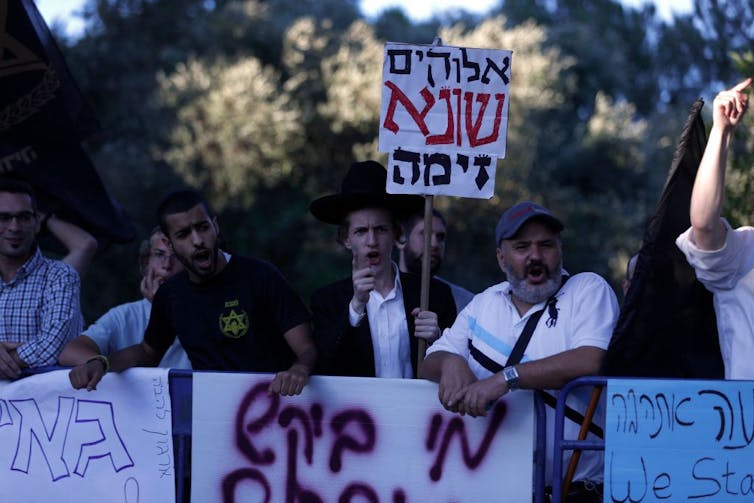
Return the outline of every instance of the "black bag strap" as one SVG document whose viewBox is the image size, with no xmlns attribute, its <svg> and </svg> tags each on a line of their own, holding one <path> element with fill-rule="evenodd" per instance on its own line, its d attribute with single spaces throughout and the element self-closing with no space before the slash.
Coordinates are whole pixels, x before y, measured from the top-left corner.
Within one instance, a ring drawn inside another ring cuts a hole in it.
<svg viewBox="0 0 754 503">
<path fill-rule="evenodd" d="M 530 341 L 534 331 L 541 317 L 546 309 L 550 312 L 551 319 L 557 319 L 557 311 L 555 305 L 557 301 L 556 296 L 565 283 L 568 279 L 568 275 L 563 275 L 560 287 L 548 299 L 544 307 L 531 315 L 514 346 L 504 367 L 518 364 L 523 356 L 524 352 Z M 566 404 L 564 414 L 568 419 L 580 425 L 585 421 L 585 417 L 580 413 Z M 537 390 L 537 392 L 546 404 L 554 409 L 556 406 L 556 398 L 551 394 L 542 390 Z M 590 420 L 588 427 L 590 432 L 603 439 L 604 435 L 603 429 Z M 469 346 L 475 359 L 485 366 L 477 355 L 482 353 L 477 348 L 473 348 L 469 340 Z M 503 370 L 498 364 L 495 365 L 501 368 L 497 371 Z M 483 355 L 482 358 L 490 359 Z"/>
<path fill-rule="evenodd" d="M 585 416 L 568 405 L 565 405 L 564 414 L 566 418 L 579 425 L 583 424 L 585 420 Z M 555 396 L 543 390 L 536 390 L 536 391 L 546 404 L 555 410 L 557 404 L 557 400 Z M 588 430 L 599 438 L 604 440 L 604 433 L 603 429 L 592 421 L 589 421 Z"/>
<path fill-rule="evenodd" d="M 504 366 L 505 367 L 514 365 L 519 363 L 542 315 L 547 306 L 547 305 L 531 315 L 515 344 Z M 548 303 L 549 305 L 550 299 L 549 298 Z"/>
</svg>

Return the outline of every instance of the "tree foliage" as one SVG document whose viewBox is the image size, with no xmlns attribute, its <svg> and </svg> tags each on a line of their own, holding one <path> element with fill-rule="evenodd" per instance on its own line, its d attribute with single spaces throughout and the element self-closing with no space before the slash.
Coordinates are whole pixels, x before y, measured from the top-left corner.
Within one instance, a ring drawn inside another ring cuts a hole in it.
<svg viewBox="0 0 754 503">
<path fill-rule="evenodd" d="M 188 184 L 203 190 L 220 214 L 221 232 L 232 250 L 264 257 L 280 267 L 304 298 L 316 287 L 348 272 L 350 260 L 334 239 L 335 230 L 307 213 L 310 200 L 336 190 L 351 161 L 386 157 L 377 150 L 384 41 L 430 44 L 438 35 L 444 44 L 513 50 L 507 158 L 499 161 L 495 195 L 490 201 L 437 197 L 434 202 L 450 220 L 448 255 L 442 274 L 477 291 L 501 279 L 495 260 L 492 233 L 500 211 L 520 199 L 545 203 L 565 219 L 565 266 L 572 272 L 592 269 L 619 284 L 626 260 L 640 245 L 645 223 L 659 195 L 688 106 L 700 95 L 713 96 L 710 87 L 751 69 L 752 7 L 745 1 L 695 0 L 696 13 L 660 21 L 653 7 L 629 8 L 614 0 L 505 1 L 488 17 L 456 11 L 415 23 L 399 9 L 389 9 L 370 22 L 360 14 L 357 0 L 88 0 L 84 36 L 65 45 L 66 56 L 80 86 L 98 112 L 104 130 L 87 144 L 106 186 L 126 208 L 144 235 L 154 224 L 156 201 L 169 189 Z M 89 321 L 114 304 L 137 297 L 136 244 L 112 248 L 99 256 L 84 283 L 85 315 Z M 737 144 L 729 207 L 735 220 L 751 214 L 751 125 Z"/>
</svg>

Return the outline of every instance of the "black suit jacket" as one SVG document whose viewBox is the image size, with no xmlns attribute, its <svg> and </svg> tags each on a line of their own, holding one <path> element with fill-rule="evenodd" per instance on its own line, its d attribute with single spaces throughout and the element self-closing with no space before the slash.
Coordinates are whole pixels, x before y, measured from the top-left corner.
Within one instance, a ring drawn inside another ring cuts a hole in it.
<svg viewBox="0 0 754 503">
<path fill-rule="evenodd" d="M 318 365 L 317 373 L 329 375 L 375 377 L 374 353 L 368 318 L 366 315 L 358 327 L 351 327 L 349 320 L 349 303 L 353 296 L 353 285 L 351 276 L 318 289 L 312 296 L 311 303 L 314 319 L 314 338 L 318 352 Z M 400 278 L 411 349 L 411 361 L 415 378 L 417 371 L 417 339 L 414 335 L 414 318 L 411 314 L 412 310 L 420 305 L 421 280 L 419 276 L 408 273 L 400 273 Z M 445 284 L 433 278 L 430 283 L 429 310 L 438 314 L 438 323 L 441 329 L 447 328 L 454 322 L 456 315 L 455 303 L 450 288 Z"/>
</svg>

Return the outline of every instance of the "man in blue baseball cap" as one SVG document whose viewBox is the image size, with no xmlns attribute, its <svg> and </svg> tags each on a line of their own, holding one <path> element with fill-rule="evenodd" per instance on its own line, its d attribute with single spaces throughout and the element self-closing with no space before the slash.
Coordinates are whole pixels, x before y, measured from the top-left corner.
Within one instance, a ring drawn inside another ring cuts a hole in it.
<svg viewBox="0 0 754 503">
<path fill-rule="evenodd" d="M 497 262 L 508 280 L 491 287 L 476 296 L 458 316 L 455 322 L 429 349 L 420 370 L 420 376 L 439 382 L 439 397 L 443 406 L 450 411 L 476 416 L 485 415 L 488 405 L 515 389 L 557 390 L 576 377 L 597 374 L 619 313 L 616 295 L 606 281 L 594 273 L 586 272 L 569 276 L 562 264 L 562 247 L 560 235 L 565 226 L 550 210 L 531 201 L 517 203 L 503 213 L 495 229 Z M 583 453 L 571 488 L 580 494 L 567 501 L 601 501 L 602 452 L 591 451 Z M 576 391 L 569 396 L 569 406 L 583 412 L 589 399 Z M 546 480 L 551 483 L 553 427 L 548 429 L 547 468 Z M 576 438 L 580 425 L 566 420 L 565 438 Z M 553 410 L 548 410 L 547 425 L 553 425 Z"/>
</svg>

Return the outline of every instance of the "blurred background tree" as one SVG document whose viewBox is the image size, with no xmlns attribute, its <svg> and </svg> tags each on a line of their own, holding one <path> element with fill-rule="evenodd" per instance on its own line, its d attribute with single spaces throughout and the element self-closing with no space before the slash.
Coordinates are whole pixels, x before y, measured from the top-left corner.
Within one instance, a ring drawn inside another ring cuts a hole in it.
<svg viewBox="0 0 754 503">
<path fill-rule="evenodd" d="M 446 44 L 513 50 L 507 158 L 499 161 L 495 195 L 490 201 L 439 197 L 434 200 L 450 221 L 448 251 L 443 276 L 478 291 L 502 279 L 494 258 L 493 228 L 502 209 L 521 199 L 531 199 L 549 206 L 565 219 L 565 264 L 571 273 L 590 269 L 605 276 L 618 288 L 627 258 L 640 247 L 645 223 L 657 202 L 688 107 L 701 95 L 710 103 L 717 91 L 754 72 L 752 0 L 695 0 L 694 12 L 663 21 L 651 5 L 633 9 L 613 0 L 504 0 L 485 17 L 458 10 L 416 23 L 395 7 L 372 19 L 365 18 L 355 0 L 88 0 L 84 12 L 86 30 L 75 40 L 56 34 L 77 81 L 97 112 L 104 130 L 86 143 L 106 186 L 128 211 L 144 236 L 153 225 L 156 202 L 169 190 L 187 184 L 202 190 L 219 212 L 221 229 L 231 250 L 264 258 L 279 266 L 305 300 L 315 287 L 347 274 L 351 258 L 334 242 L 335 229 L 316 221 L 306 209 L 313 198 L 336 191 L 350 162 L 367 158 L 386 159 L 377 149 L 383 46 L 386 41 L 430 44 L 437 35 Z M 114 304 L 138 297 L 137 242 L 126 246 L 113 246 L 98 256 L 83 285 L 83 306 L 89 322 Z M 754 211 L 752 198 L 753 124 L 750 116 L 733 150 L 728 209 L 733 222 L 747 222 Z"/>
</svg>

